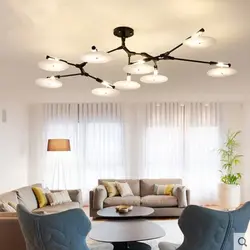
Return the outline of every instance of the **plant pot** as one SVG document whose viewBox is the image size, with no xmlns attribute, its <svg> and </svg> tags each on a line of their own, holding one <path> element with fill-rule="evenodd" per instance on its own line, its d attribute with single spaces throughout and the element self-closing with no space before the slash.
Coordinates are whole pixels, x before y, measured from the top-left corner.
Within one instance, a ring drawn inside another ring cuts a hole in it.
<svg viewBox="0 0 250 250">
<path fill-rule="evenodd" d="M 239 207 L 241 202 L 241 198 L 240 185 L 230 185 L 222 183 L 220 183 L 219 190 L 220 205 L 222 208 L 230 210 Z"/>
</svg>

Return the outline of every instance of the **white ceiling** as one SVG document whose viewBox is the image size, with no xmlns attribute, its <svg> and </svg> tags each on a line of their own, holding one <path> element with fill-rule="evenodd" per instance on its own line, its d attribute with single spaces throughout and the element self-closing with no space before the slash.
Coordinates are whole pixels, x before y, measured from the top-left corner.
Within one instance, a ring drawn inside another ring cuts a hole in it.
<svg viewBox="0 0 250 250">
<path fill-rule="evenodd" d="M 238 95 L 247 94 L 250 90 L 249 86 L 250 24 L 250 0 L 146 0 L 142 1 L 126 0 L 109 0 L 103 1 L 93 0 L 89 1 L 83 0 L 1 0 L 0 7 L 1 20 L 0 25 L 0 53 L 1 57 L 0 68 L 2 79 L 0 86 L 1 93 L 10 92 L 30 101 L 82 101 L 92 98 L 90 92 L 92 88 L 98 87 L 97 83 L 83 77 L 72 78 L 63 80 L 64 84 L 63 88 L 56 90 L 41 89 L 34 84 L 36 78 L 48 75 L 37 67 L 37 62 L 43 59 L 47 54 L 78 62 L 81 55 L 95 45 L 101 50 L 108 50 L 118 46 L 120 42 L 113 34 L 113 29 L 121 25 L 134 27 L 135 35 L 127 41 L 127 45 L 133 50 L 140 52 L 145 51 L 153 54 L 157 54 L 168 50 L 181 42 L 187 37 L 203 27 L 206 31 L 206 35 L 216 38 L 218 44 L 206 49 L 194 49 L 183 47 L 172 55 L 175 56 L 205 60 L 232 62 L 232 67 L 238 70 L 238 74 L 229 78 L 219 79 L 210 78 L 205 74 L 211 66 L 169 61 L 162 61 L 159 65 L 160 71 L 169 77 L 169 81 L 163 85 L 153 86 L 147 86 L 143 84 L 142 88 L 136 91 L 122 94 L 118 100 L 124 100 L 129 97 L 136 100 L 146 96 L 152 99 L 163 99 L 167 96 L 184 95 Z M 112 62 L 104 65 L 88 65 L 85 70 L 112 83 L 125 77 L 122 67 L 126 62 L 126 55 L 122 52 L 116 52 Z M 74 72 L 73 68 L 67 72 Z"/>
</svg>

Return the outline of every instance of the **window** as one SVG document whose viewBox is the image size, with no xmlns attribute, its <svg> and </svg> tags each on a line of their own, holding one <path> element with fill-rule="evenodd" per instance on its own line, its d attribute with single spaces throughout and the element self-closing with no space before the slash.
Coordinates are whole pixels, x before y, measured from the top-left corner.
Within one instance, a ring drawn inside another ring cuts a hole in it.
<svg viewBox="0 0 250 250">
<path fill-rule="evenodd" d="M 180 177 L 182 172 L 183 162 L 183 144 L 182 129 L 179 127 L 148 127 L 146 134 L 146 167 L 147 173 L 145 174 L 149 177 L 158 178 L 162 176 L 175 177 Z M 168 170 L 170 167 L 171 171 Z"/>
</svg>

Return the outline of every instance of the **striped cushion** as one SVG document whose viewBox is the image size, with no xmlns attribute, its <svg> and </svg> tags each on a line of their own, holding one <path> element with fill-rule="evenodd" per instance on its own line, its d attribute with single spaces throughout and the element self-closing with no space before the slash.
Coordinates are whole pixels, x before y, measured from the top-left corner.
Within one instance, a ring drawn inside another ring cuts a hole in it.
<svg viewBox="0 0 250 250">
<path fill-rule="evenodd" d="M 48 193 L 47 196 L 49 202 L 51 206 L 53 206 L 69 202 L 73 202 L 72 201 L 69 195 L 67 190 L 65 190 L 58 192 Z"/>
<path fill-rule="evenodd" d="M 162 185 L 155 184 L 154 187 L 154 194 L 157 195 L 172 195 L 173 187 L 174 189 L 174 184 L 170 184 Z"/>
<path fill-rule="evenodd" d="M 16 210 L 10 205 L 7 203 L 3 202 L 1 203 L 0 204 L 0 212 L 16 212 Z"/>
</svg>

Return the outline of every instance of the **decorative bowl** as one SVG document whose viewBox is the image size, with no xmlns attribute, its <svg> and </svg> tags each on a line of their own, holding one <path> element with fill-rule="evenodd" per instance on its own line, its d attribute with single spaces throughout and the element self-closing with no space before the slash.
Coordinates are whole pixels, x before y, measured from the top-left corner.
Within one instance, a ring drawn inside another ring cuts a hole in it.
<svg viewBox="0 0 250 250">
<path fill-rule="evenodd" d="M 132 210 L 133 208 L 133 206 L 124 205 L 120 205 L 116 207 L 116 212 L 122 213 L 126 213 Z"/>
</svg>

